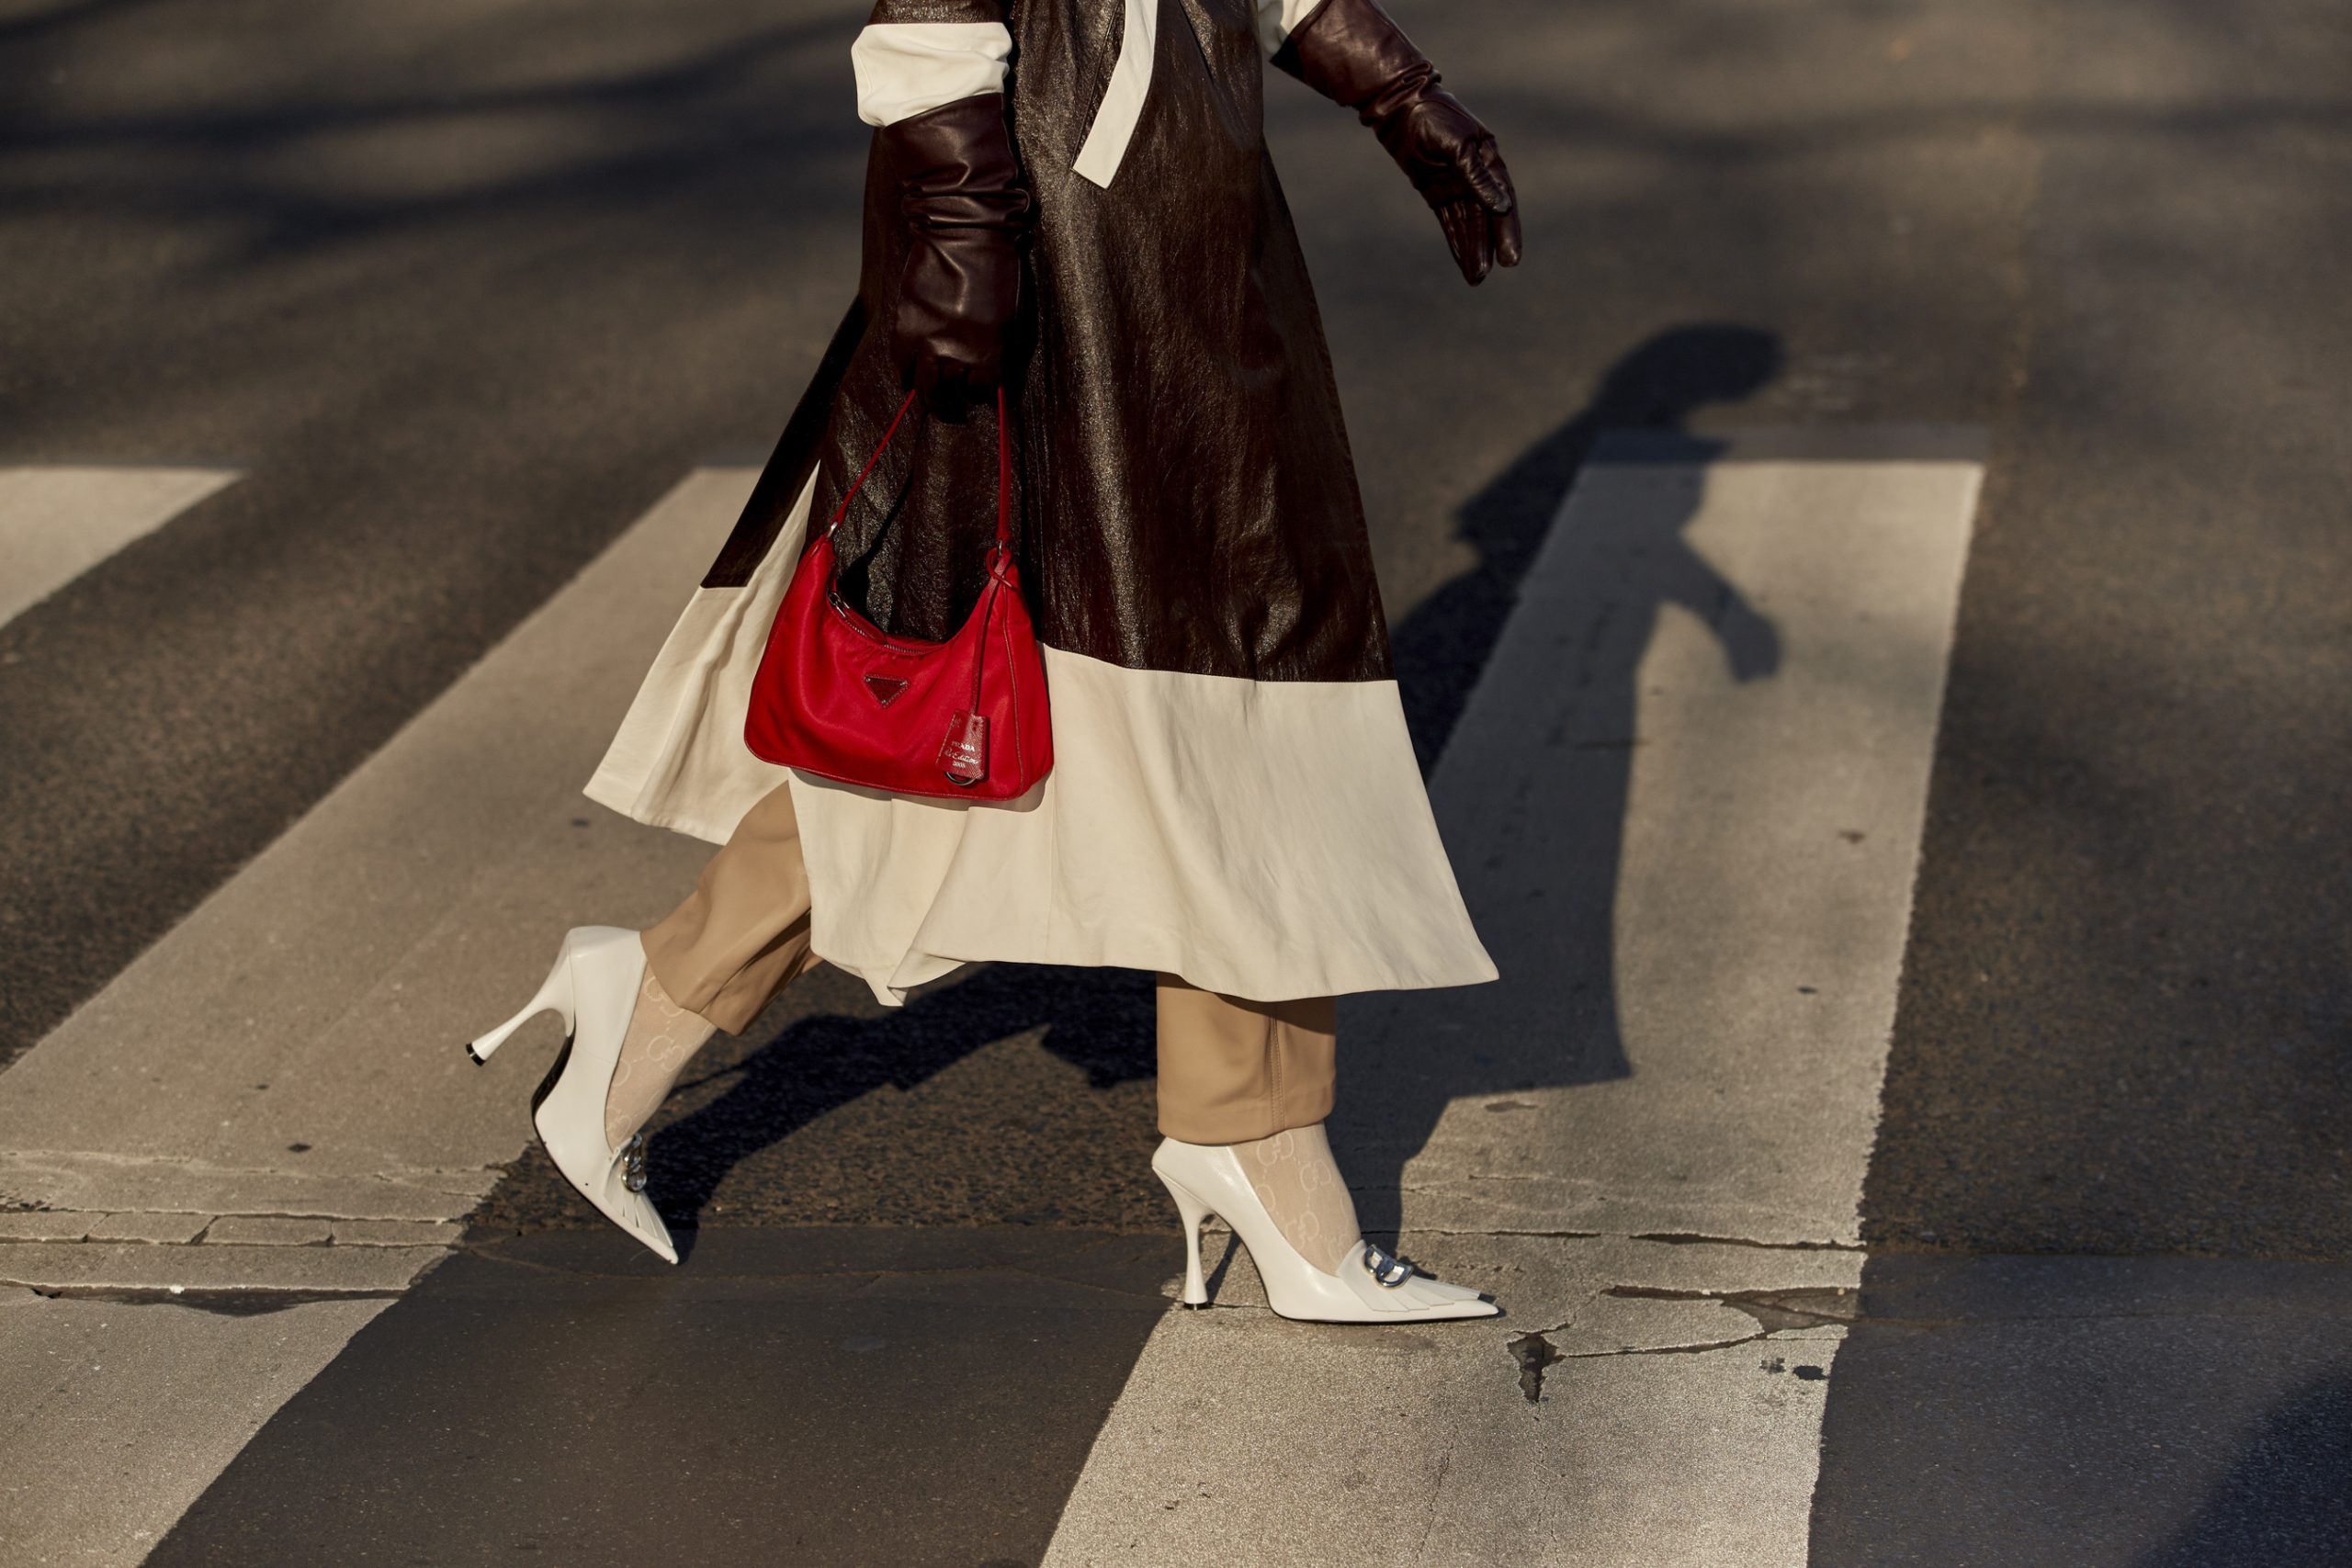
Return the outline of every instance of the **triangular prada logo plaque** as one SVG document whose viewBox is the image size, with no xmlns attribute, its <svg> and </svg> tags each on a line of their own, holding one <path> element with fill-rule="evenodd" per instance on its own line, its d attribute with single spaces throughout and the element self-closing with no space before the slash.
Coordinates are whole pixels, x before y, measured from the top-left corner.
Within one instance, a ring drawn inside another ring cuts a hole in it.
<svg viewBox="0 0 2352 1568">
<path fill-rule="evenodd" d="M 887 707 L 906 690 L 910 682 L 906 679 L 888 677 L 875 674 L 868 674 L 863 677 L 864 682 L 879 705 Z"/>
</svg>

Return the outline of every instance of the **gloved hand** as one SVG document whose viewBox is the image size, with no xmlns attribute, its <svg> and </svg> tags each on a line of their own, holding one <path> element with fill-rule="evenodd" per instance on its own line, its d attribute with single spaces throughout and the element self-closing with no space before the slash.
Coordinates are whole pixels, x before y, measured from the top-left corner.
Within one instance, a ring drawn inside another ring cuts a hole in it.
<svg viewBox="0 0 2352 1568">
<path fill-rule="evenodd" d="M 935 416 L 960 423 L 971 403 L 989 396 L 1004 379 L 1009 339 L 1022 303 L 1021 246 L 1029 227 L 1032 201 L 1013 156 L 1001 93 L 970 96 L 882 128 L 879 135 L 899 182 L 909 243 L 892 329 L 892 351 L 905 387 L 918 389 Z"/>
<path fill-rule="evenodd" d="M 1357 110 L 1438 216 L 1442 231 L 1467 283 L 1482 282 L 1494 265 L 1516 266 L 1523 251 L 1521 227 L 1513 189 L 1494 137 L 1454 96 L 1440 88 L 1437 71 L 1374 0 L 1326 0 L 1283 42 L 1273 62 L 1328 97 Z"/>
</svg>

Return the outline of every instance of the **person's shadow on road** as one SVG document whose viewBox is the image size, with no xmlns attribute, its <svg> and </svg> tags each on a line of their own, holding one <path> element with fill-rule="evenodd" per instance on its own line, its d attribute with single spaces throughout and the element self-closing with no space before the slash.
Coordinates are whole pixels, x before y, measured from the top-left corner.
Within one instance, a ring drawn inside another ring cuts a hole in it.
<svg viewBox="0 0 2352 1568">
<path fill-rule="evenodd" d="M 1439 1034 L 1390 1027 L 1348 1036 L 1350 1012 L 1397 1004 L 1374 998 L 1342 1011 L 1340 1106 L 1330 1129 L 1367 1232 L 1392 1235 L 1401 1222 L 1404 1166 L 1427 1145 L 1449 1103 L 1488 1095 L 1487 1111 L 1502 1115 L 1528 1108 L 1511 1091 L 1615 1080 L 1631 1075 L 1620 1013 L 1613 919 L 1638 733 L 1638 673 L 1664 611 L 1679 605 L 1713 628 L 1735 680 L 1767 678 L 1779 668 L 1778 633 L 1682 536 L 1704 494 L 1700 487 L 1647 490 L 1638 503 L 1582 519 L 1586 536 L 1551 539 L 1576 477 L 1589 464 L 1624 458 L 1699 466 L 1721 457 L 1724 445 L 1689 431 L 1698 409 L 1749 399 L 1778 376 L 1784 357 L 1776 334 L 1742 325 L 1713 324 L 1675 328 L 1647 340 L 1611 367 L 1589 404 L 1523 456 L 1464 509 L 1460 536 L 1478 550 L 1481 563 L 1414 610 L 1394 631 L 1396 660 L 1418 748 L 1426 759 L 1441 758 L 1545 541 L 1571 551 L 1579 577 L 1568 623 L 1541 627 L 1576 693 L 1564 744 L 1566 772 L 1543 782 L 1548 879 L 1531 915 L 1524 902 L 1501 915 L 1477 907 L 1477 884 L 1498 867 L 1456 863 L 1501 979 L 1453 1001 L 1441 994 L 1407 1008 L 1408 1020 L 1458 1014 L 1476 1022 Z M 1528 734 L 1528 766 L 1544 738 Z"/>
</svg>

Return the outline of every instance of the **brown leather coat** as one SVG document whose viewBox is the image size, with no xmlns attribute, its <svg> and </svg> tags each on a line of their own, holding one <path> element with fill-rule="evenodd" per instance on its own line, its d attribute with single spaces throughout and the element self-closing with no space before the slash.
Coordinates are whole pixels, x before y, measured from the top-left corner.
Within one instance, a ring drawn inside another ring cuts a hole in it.
<svg viewBox="0 0 2352 1568">
<path fill-rule="evenodd" d="M 1010 360 L 1019 552 L 1040 636 L 1050 646 L 1126 667 L 1268 681 L 1359 681 L 1388 678 L 1387 640 L 1337 392 L 1306 266 L 1262 136 L 1263 58 L 1251 0 L 1162 0 L 1149 97 L 1113 185 L 1100 187 L 1071 171 L 1118 52 L 1122 8 L 1108 0 L 879 0 L 875 22 L 1002 21 L 1015 41 L 1005 95 L 1014 146 L 1035 199 L 1028 259 L 1033 326 Z M 874 619 L 902 636 L 944 637 L 978 595 L 991 520 L 996 432 L 992 410 L 960 426 L 921 421 L 891 445 L 844 528 L 844 559 L 870 551 L 847 585 Z M 878 148 L 870 166 L 861 290 L 710 582 L 741 581 L 772 539 L 813 465 L 820 523 L 865 462 L 903 395 L 888 341 L 906 244 L 896 175 Z"/>
</svg>

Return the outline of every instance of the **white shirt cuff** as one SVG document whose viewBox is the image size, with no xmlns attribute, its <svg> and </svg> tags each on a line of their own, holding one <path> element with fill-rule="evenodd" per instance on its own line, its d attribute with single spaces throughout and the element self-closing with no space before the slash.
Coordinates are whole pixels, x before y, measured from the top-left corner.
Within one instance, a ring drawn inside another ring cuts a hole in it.
<svg viewBox="0 0 2352 1568">
<path fill-rule="evenodd" d="M 977 95 L 1002 92 L 1012 41 L 1008 29 L 1001 23 L 900 23 L 869 25 L 862 30 L 850 51 L 856 79 L 859 118 L 870 125 L 885 126 Z"/>
</svg>

